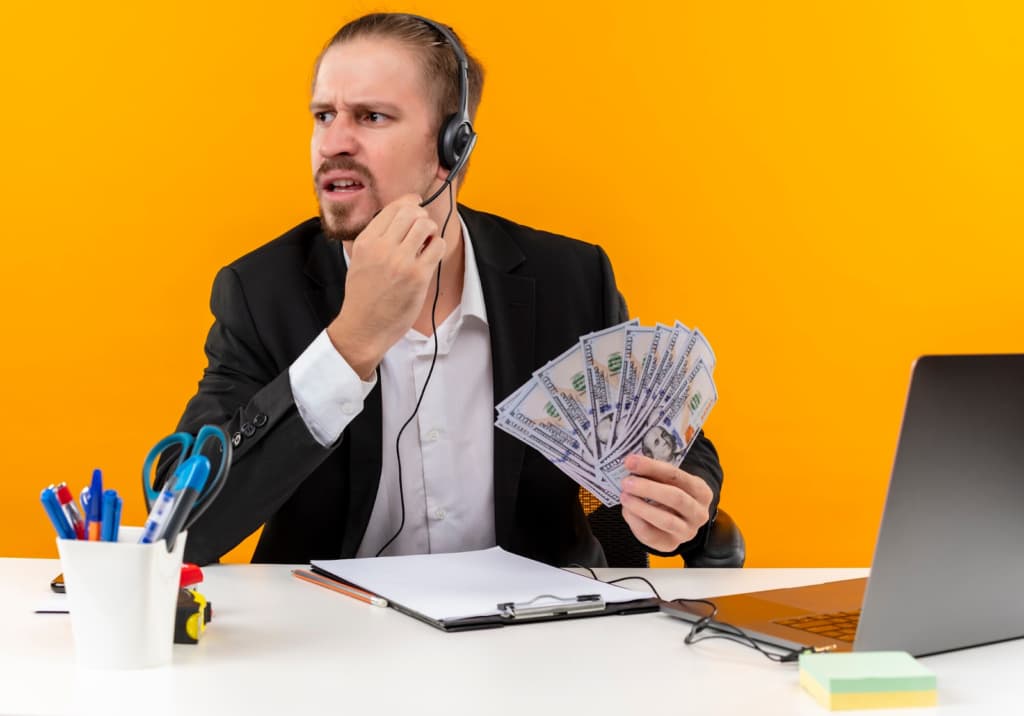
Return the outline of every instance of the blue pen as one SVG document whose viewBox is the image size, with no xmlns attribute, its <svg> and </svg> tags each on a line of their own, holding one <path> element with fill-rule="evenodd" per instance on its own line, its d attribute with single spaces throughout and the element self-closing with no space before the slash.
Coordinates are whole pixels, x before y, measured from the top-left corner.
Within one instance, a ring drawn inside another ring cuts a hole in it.
<svg viewBox="0 0 1024 716">
<path fill-rule="evenodd" d="M 175 471 L 158 496 L 143 528 L 143 533 L 139 543 L 151 543 L 157 541 L 163 536 L 166 524 L 171 516 L 179 494 L 190 484 L 190 478 L 194 479 L 194 475 L 201 473 L 203 485 L 210 469 L 209 459 L 200 455 L 193 455 L 183 462 Z"/>
<path fill-rule="evenodd" d="M 193 462 L 187 470 L 184 484 L 177 494 L 177 498 L 171 512 L 166 521 L 158 539 L 163 538 L 166 542 L 167 550 L 172 552 L 177 537 L 192 515 L 193 507 L 206 484 L 210 469 L 209 460 L 203 456 L 193 456 L 184 462 L 182 468 Z"/>
<path fill-rule="evenodd" d="M 55 493 L 49 488 L 43 488 L 41 495 L 41 501 L 44 508 L 59 537 L 63 539 L 75 539 L 76 535 L 63 510 Z"/>
<path fill-rule="evenodd" d="M 86 526 L 87 539 L 95 541 L 99 541 L 101 537 L 103 497 L 102 472 L 99 468 L 93 471 L 92 481 L 90 487 L 90 495 Z"/>
<path fill-rule="evenodd" d="M 115 502 L 114 509 L 114 515 L 110 532 L 111 537 L 110 541 L 117 542 L 119 538 L 119 527 L 121 519 L 123 499 L 118 496 Z"/>
<path fill-rule="evenodd" d="M 118 525 L 117 503 L 120 501 L 116 490 L 106 490 L 103 494 L 102 519 L 101 541 L 116 541 L 116 536 Z"/>
</svg>

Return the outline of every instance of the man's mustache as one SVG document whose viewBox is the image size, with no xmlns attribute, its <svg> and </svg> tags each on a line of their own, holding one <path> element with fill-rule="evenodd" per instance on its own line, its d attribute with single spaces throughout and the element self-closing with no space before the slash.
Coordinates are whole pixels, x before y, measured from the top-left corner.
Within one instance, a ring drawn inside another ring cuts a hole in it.
<svg viewBox="0 0 1024 716">
<path fill-rule="evenodd" d="M 329 159 L 323 162 L 317 170 L 315 177 L 315 185 L 319 189 L 321 182 L 320 180 L 328 173 L 334 171 L 346 171 L 355 173 L 359 175 L 363 183 L 367 188 L 371 188 L 373 184 L 373 178 L 371 172 L 366 166 L 351 158 L 342 156 Z"/>
</svg>

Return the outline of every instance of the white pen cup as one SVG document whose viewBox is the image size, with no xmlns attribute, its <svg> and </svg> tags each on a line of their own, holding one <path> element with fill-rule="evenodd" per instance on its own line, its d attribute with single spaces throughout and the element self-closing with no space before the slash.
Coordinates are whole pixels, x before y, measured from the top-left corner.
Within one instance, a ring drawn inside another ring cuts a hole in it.
<svg viewBox="0 0 1024 716">
<path fill-rule="evenodd" d="M 168 552 L 164 540 L 149 544 L 138 544 L 143 528 L 121 527 L 118 542 L 57 539 L 71 620 L 76 660 L 80 666 L 103 669 L 134 669 L 161 666 L 171 663 L 177 599 L 186 533 L 178 534 L 173 552 Z"/>
</svg>

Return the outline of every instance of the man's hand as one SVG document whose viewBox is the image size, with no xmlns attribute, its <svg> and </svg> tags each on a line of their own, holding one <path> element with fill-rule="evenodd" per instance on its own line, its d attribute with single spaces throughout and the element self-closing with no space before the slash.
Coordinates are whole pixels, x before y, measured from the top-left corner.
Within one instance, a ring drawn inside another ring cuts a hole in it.
<svg viewBox="0 0 1024 716">
<path fill-rule="evenodd" d="M 671 552 L 684 542 L 692 539 L 709 518 L 709 509 L 713 496 L 712 490 L 702 479 L 669 464 L 639 455 L 630 455 L 625 462 L 625 467 L 633 474 L 623 480 L 621 500 L 623 517 L 638 540 L 656 551 Z"/>
<path fill-rule="evenodd" d="M 362 379 L 369 379 L 389 348 L 411 328 L 423 305 L 429 286 L 446 247 L 436 224 L 419 204 L 420 198 L 415 195 L 406 195 L 383 207 L 351 245 L 343 308 L 326 330 L 333 345 Z"/>
</svg>

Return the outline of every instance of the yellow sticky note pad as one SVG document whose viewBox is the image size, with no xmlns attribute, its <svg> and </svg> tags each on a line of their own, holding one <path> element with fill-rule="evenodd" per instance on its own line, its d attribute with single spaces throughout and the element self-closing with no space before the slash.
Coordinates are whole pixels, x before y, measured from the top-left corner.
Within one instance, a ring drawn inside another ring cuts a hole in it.
<svg viewBox="0 0 1024 716">
<path fill-rule="evenodd" d="M 836 710 L 933 706 L 937 703 L 936 679 L 934 674 L 906 652 L 854 652 L 834 654 L 804 654 L 800 656 L 800 683 L 817 701 L 830 710 Z"/>
</svg>

